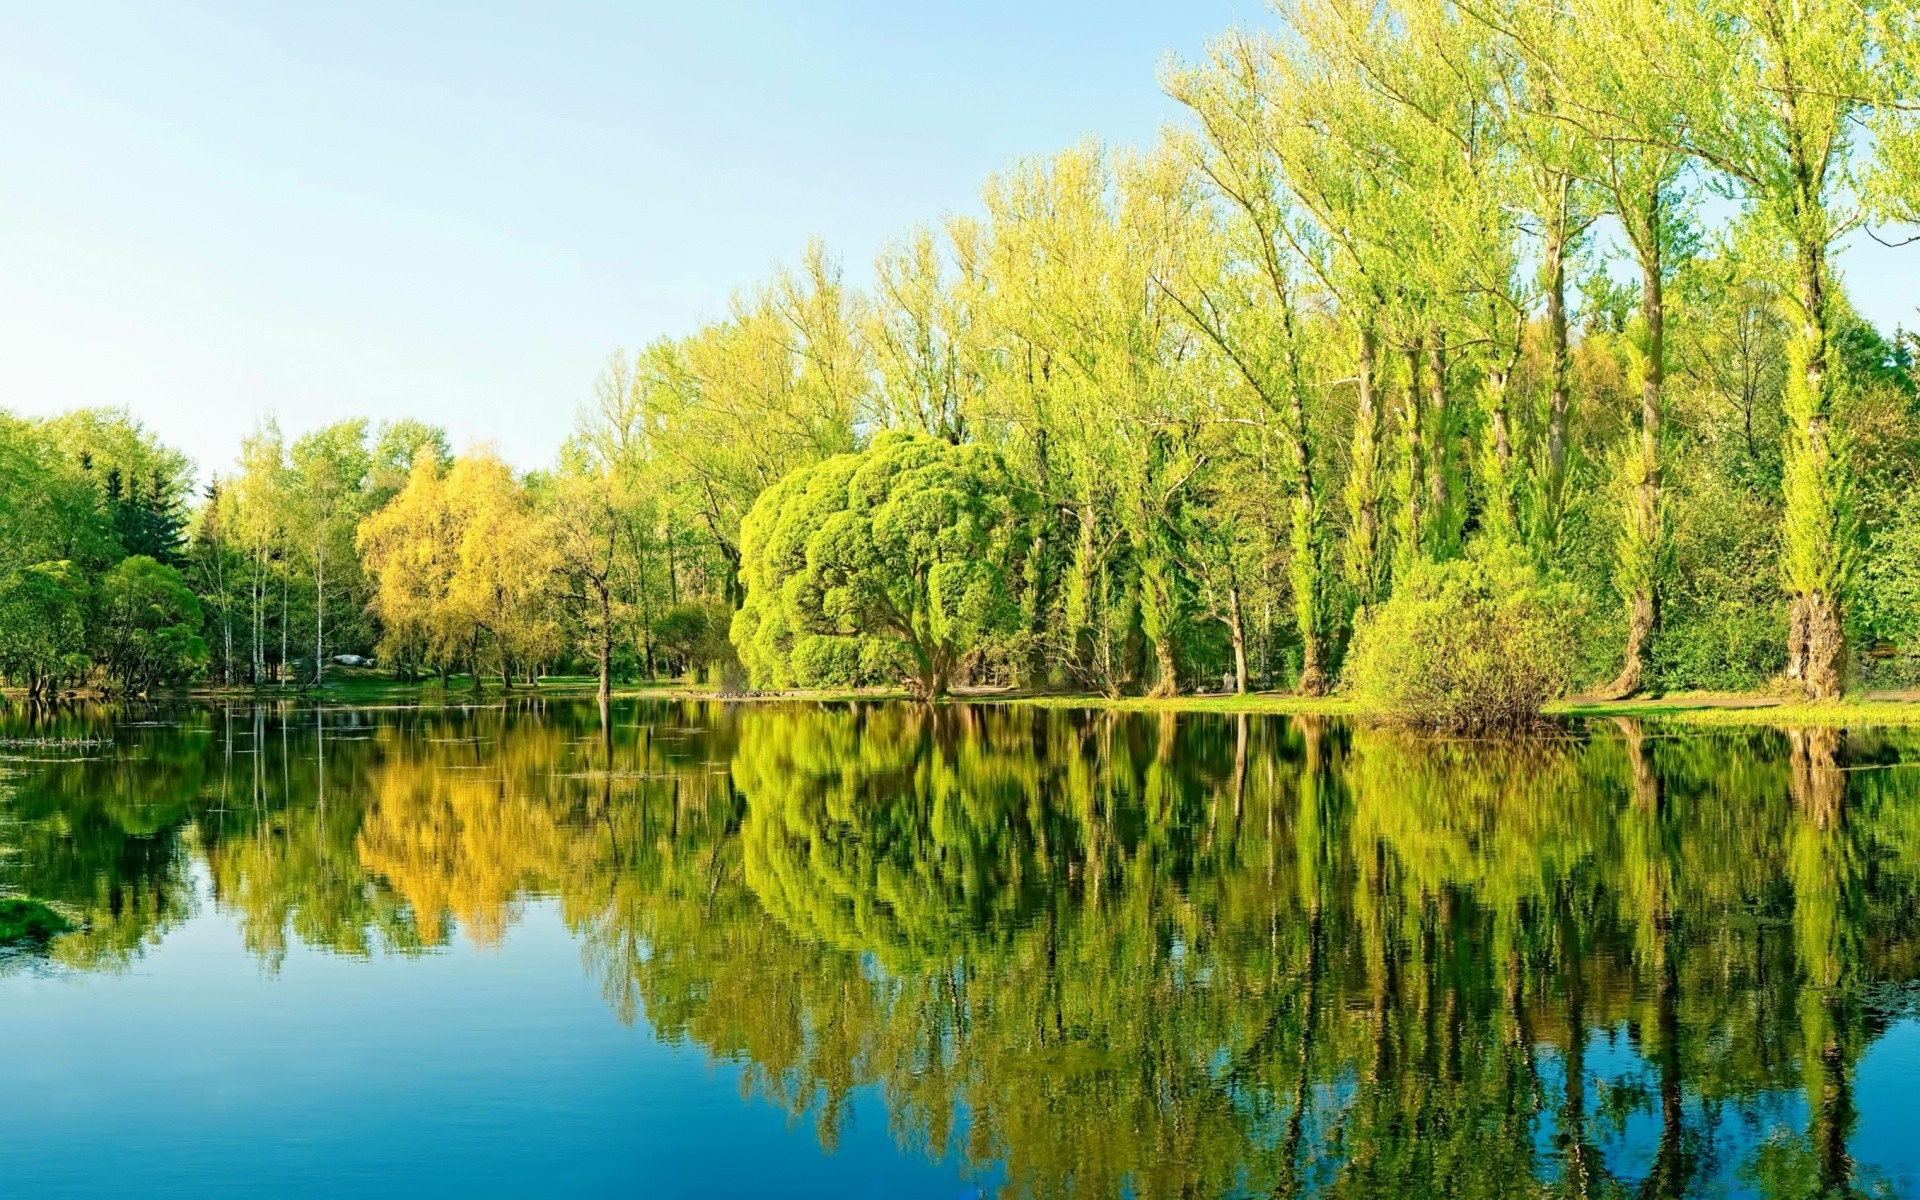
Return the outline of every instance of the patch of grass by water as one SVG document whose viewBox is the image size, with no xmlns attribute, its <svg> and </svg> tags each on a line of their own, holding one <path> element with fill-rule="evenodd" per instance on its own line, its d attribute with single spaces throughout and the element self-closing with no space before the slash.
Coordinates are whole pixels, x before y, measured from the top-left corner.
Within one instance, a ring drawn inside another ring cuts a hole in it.
<svg viewBox="0 0 1920 1200">
<path fill-rule="evenodd" d="M 1628 717 L 1699 727 L 1920 726 L 1920 696 L 1863 695 L 1833 703 L 1786 702 L 1764 694 L 1686 692 L 1622 701 L 1602 701 L 1575 697 L 1548 704 L 1547 716 L 1578 718 Z M 198 695 L 302 698 L 338 704 L 409 702 L 429 706 L 495 702 L 508 697 L 592 699 L 597 684 L 592 676 L 544 676 L 535 690 L 520 682 L 510 693 L 490 678 L 476 692 L 469 677 L 460 677 L 444 689 L 437 679 L 406 683 L 369 671 L 342 671 L 323 688 L 202 689 Z M 1194 712 L 1369 717 L 1369 707 L 1347 696 L 1312 698 L 1281 692 L 1143 697 L 1112 697 L 1094 693 L 1034 693 L 1003 689 L 963 689 L 947 697 L 949 703 L 1016 704 L 1048 708 L 1140 712 Z M 618 684 L 611 690 L 614 699 L 844 703 L 909 699 L 904 691 L 885 688 L 727 695 L 698 684 L 674 679 Z"/>
<path fill-rule="evenodd" d="M 56 936 L 73 931 L 74 925 L 52 909 L 39 901 L 18 897 L 0 897 L 0 946 L 22 944 L 39 945 Z"/>
</svg>

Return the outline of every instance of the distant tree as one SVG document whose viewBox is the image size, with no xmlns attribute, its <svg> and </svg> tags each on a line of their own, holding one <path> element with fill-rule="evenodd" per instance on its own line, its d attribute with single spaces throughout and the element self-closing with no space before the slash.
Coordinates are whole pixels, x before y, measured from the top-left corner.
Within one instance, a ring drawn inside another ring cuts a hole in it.
<svg viewBox="0 0 1920 1200">
<path fill-rule="evenodd" d="M 428 452 L 443 475 L 453 464 L 454 456 L 444 429 L 414 419 L 400 419 L 381 423 L 374 437 L 371 462 L 367 483 L 367 507 L 371 512 L 385 506 L 404 486 L 421 453 Z"/>
<path fill-rule="evenodd" d="M 597 697 L 603 713 L 610 699 L 613 647 L 623 607 L 615 593 L 622 559 L 619 487 L 614 478 L 575 462 L 570 468 L 543 482 L 537 495 L 552 558 L 551 591 L 571 613 L 578 646 L 596 662 Z"/>
<path fill-rule="evenodd" d="M 366 481 L 372 463 L 366 444 L 366 420 L 356 419 L 336 423 L 299 438 L 289 454 L 291 535 L 310 572 L 314 602 L 314 657 L 312 683 L 324 684 L 327 653 L 327 598 L 330 579 L 336 588 L 359 575 L 359 565 L 353 551 L 353 536 L 366 507 Z"/>
</svg>

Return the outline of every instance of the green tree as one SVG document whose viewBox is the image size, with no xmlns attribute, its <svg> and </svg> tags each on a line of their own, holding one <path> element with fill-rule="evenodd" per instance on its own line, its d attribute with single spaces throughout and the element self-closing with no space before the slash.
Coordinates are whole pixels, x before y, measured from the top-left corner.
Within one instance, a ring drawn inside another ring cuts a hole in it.
<svg viewBox="0 0 1920 1200">
<path fill-rule="evenodd" d="M 288 497 L 292 540 L 305 559 L 314 593 L 312 683 L 324 685 L 327 654 L 327 601 L 330 588 L 351 595 L 361 577 L 358 560 L 353 552 L 353 536 L 366 509 L 366 484 L 372 464 L 368 449 L 366 421 L 357 419 L 336 423 L 296 439 L 288 459 Z M 360 606 L 347 605 L 349 614 Z"/>
<path fill-rule="evenodd" d="M 133 556 L 122 561 L 102 577 L 99 600 L 102 624 L 99 657 L 109 675 L 124 693 L 142 694 L 156 685 L 187 678 L 206 664 L 208 650 L 200 632 L 203 617 L 201 605 L 178 571 L 146 556 Z"/>
<path fill-rule="evenodd" d="M 922 435 L 888 431 L 863 452 L 842 455 L 792 473 L 762 494 L 742 528 L 742 560 L 747 596 L 734 620 L 731 638 L 757 686 L 832 684 L 901 676 L 915 694 L 928 701 L 944 694 L 961 664 L 993 639 L 1017 632 L 1019 608 L 1007 580 L 1017 578 L 1024 508 L 1002 458 L 984 446 L 951 444 Z"/>
<path fill-rule="evenodd" d="M 1837 309 L 1831 260 L 1834 246 L 1863 216 L 1850 183 L 1854 128 L 1876 86 L 1876 57 L 1868 33 L 1882 6 L 1830 0 L 1789 6 L 1776 0 L 1691 0 L 1679 6 L 1636 6 L 1619 18 L 1660 34 L 1637 41 L 1683 116 L 1676 144 L 1736 184 L 1758 228 L 1788 251 L 1792 284 L 1784 291 L 1795 329 L 1786 351 L 1789 363 L 1785 400 L 1783 570 L 1790 602 L 1787 675 L 1813 699 L 1838 698 L 1848 665 L 1843 605 L 1858 556 L 1847 433 L 1836 418 L 1839 383 L 1833 362 Z"/>
<path fill-rule="evenodd" d="M 30 701 L 43 698 L 59 678 L 82 675 L 90 664 L 86 654 L 86 613 L 87 591 L 84 580 L 70 561 L 40 563 L 0 577 L 0 677 L 25 683 Z"/>
</svg>

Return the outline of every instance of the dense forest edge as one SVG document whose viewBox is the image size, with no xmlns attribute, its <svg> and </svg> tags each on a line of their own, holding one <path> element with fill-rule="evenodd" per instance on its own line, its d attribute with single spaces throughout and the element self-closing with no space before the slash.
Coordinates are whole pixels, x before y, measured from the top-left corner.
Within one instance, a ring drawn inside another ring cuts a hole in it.
<svg viewBox="0 0 1920 1200">
<path fill-rule="evenodd" d="M 1313 704 L 1461 730 L 1676 695 L 1653 709 L 1803 719 L 1828 707 L 1900 720 L 1896 696 L 1920 684 L 1920 390 L 1913 333 L 1877 328 L 1851 304 L 1835 255 L 1864 236 L 1893 256 L 1920 216 L 1920 10 L 1909 4 L 1725 0 L 1580 0 L 1554 5 L 1286 0 L 1266 28 L 1227 31 L 1195 62 L 1168 61 L 1159 82 L 1188 114 L 1145 150 L 1082 144 L 989 179 L 978 212 L 914 230 L 881 254 L 863 288 L 818 244 L 692 333 L 613 355 L 553 464 L 527 472 L 422 422 L 347 420 L 290 438 L 269 418 L 208 483 L 128 411 L 87 409 L 38 420 L 0 413 L 0 678 L 22 702 L 93 692 L 396 685 L 535 687 L 543 675 L 589 673 L 599 696 L 656 680 L 723 694 L 897 691 L 924 700 L 997 689 L 1117 703 Z M 1744 710 L 1688 693 L 1769 697 L 1778 707 Z"/>
</svg>

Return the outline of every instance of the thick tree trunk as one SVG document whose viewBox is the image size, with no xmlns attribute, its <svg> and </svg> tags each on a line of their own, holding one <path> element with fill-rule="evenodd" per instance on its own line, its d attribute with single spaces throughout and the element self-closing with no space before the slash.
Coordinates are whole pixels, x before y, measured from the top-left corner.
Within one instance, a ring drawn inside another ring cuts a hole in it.
<svg viewBox="0 0 1920 1200">
<path fill-rule="evenodd" d="M 1788 677 L 1797 680 L 1811 700 L 1822 701 L 1838 699 L 1844 691 L 1846 650 L 1842 611 L 1838 598 L 1816 591 L 1792 597 L 1790 609 Z"/>
<path fill-rule="evenodd" d="M 1629 601 L 1628 624 L 1624 663 L 1621 673 L 1604 692 L 1605 699 L 1622 699 L 1637 694 L 1645 685 L 1644 677 L 1648 646 L 1658 621 L 1657 598 L 1650 588 L 1637 590 Z"/>
<path fill-rule="evenodd" d="M 1305 409 L 1305 385 L 1302 378 L 1290 306 L 1283 306 L 1287 352 L 1290 428 L 1295 474 L 1295 498 L 1290 540 L 1294 560 L 1291 568 L 1297 629 L 1303 646 L 1300 692 L 1311 697 L 1323 694 L 1327 686 L 1324 665 L 1326 627 L 1323 544 L 1319 526 L 1320 514 L 1315 492 L 1311 442 Z M 1237 651 L 1241 691 L 1245 693 L 1244 636 Z M 1263 626 L 1263 647 L 1271 647 L 1270 622 Z"/>
<path fill-rule="evenodd" d="M 1156 697 L 1168 697 L 1178 694 L 1178 668 L 1170 633 L 1153 640 L 1156 672 L 1156 680 L 1149 694 Z"/>
<path fill-rule="evenodd" d="M 1791 382 L 1788 403 L 1790 424 L 1785 453 L 1786 553 L 1791 601 L 1788 672 L 1813 700 L 1839 699 L 1844 685 L 1846 647 L 1840 590 L 1844 587 L 1847 529 L 1840 505 L 1831 420 L 1827 358 L 1830 333 L 1826 302 L 1826 267 L 1824 246 L 1802 245 L 1797 256 L 1798 295 L 1803 317 L 1796 355 L 1801 376 Z"/>
</svg>

